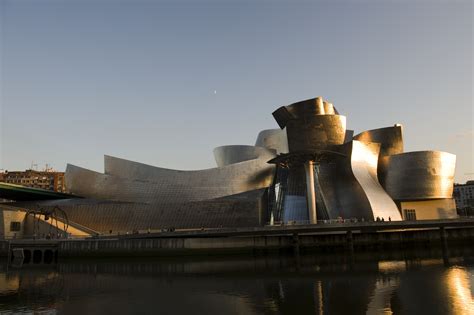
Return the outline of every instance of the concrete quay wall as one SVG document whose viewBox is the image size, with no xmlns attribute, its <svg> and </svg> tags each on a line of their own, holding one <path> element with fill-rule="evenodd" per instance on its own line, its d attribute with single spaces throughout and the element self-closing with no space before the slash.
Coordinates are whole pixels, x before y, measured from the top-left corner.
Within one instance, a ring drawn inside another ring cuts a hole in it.
<svg viewBox="0 0 474 315">
<path fill-rule="evenodd" d="M 0 257 L 7 257 L 10 249 L 10 245 L 8 241 L 0 241 Z"/>
<path fill-rule="evenodd" d="M 60 257 L 93 257 L 150 256 L 199 255 L 205 255 L 233 253 L 255 253 L 285 250 L 319 250 L 345 249 L 358 250 L 367 250 L 397 247 L 401 248 L 416 245 L 438 246 L 450 243 L 466 243 L 474 241 L 474 228 L 464 228 L 460 229 L 441 229 L 410 231 L 398 231 L 365 233 L 349 232 L 345 233 L 302 235 L 281 235 L 245 237 L 180 238 L 134 239 L 96 239 L 63 241 L 59 243 L 58 253 Z"/>
<path fill-rule="evenodd" d="M 57 240 L 53 243 L 42 240 L 20 240 L 0 241 L 0 256 L 7 257 L 13 248 L 36 248 L 45 250 L 53 246 L 59 257 L 120 257 L 153 256 L 206 255 L 232 254 L 243 253 L 250 254 L 291 250 L 295 251 L 314 250 L 330 251 L 339 249 L 360 251 L 410 247 L 419 245 L 428 247 L 435 246 L 446 246 L 457 243 L 470 245 L 474 240 L 474 227 L 463 227 L 461 228 L 439 228 L 412 230 L 394 230 L 379 232 L 370 232 L 352 231 L 311 234 L 293 233 L 294 234 L 220 237 L 187 237 L 145 238 L 96 238 L 69 240 Z"/>
</svg>

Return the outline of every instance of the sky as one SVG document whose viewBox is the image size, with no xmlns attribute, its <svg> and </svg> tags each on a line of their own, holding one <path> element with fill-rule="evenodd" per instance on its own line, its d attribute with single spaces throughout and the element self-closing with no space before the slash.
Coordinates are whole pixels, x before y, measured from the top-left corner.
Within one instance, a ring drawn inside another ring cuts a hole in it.
<svg viewBox="0 0 474 315">
<path fill-rule="evenodd" d="M 332 101 L 340 113 L 347 116 L 347 127 L 357 132 L 401 123 L 404 127 L 405 151 L 443 150 L 457 155 L 456 182 L 474 179 L 473 72 L 473 1 L 412 0 L 256 1 L 206 1 L 22 0 L 0 0 L 0 169 L 23 170 L 37 163 L 39 170 L 48 164 L 58 170 L 63 170 L 70 163 L 103 172 L 103 154 L 120 157 L 158 166 L 177 169 L 202 169 L 216 166 L 211 149 L 226 144 L 254 144 L 258 131 L 278 127 L 271 114 L 278 107 L 318 96 Z"/>
</svg>

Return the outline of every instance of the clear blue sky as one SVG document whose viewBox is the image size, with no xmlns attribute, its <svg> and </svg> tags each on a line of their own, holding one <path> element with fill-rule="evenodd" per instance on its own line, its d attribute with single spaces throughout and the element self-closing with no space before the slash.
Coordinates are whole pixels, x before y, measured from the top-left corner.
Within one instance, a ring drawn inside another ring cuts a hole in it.
<svg viewBox="0 0 474 315">
<path fill-rule="evenodd" d="M 474 176 L 463 174 L 473 172 L 473 1 L 394 1 L 230 1 L 198 1 L 28 0 L 0 0 L 1 106 L 1 149 L 0 169 L 28 169 L 33 161 L 41 167 L 48 163 L 58 170 L 64 170 L 67 162 L 103 171 L 103 153 L 165 167 L 181 169 L 198 169 L 215 166 L 211 149 L 224 144 L 253 144 L 259 130 L 278 127 L 270 113 L 279 106 L 320 95 L 331 100 L 348 120 L 348 127 L 356 132 L 401 123 L 405 126 L 405 151 L 434 149 L 455 153 L 458 159 L 456 181 L 462 182 Z"/>
</svg>

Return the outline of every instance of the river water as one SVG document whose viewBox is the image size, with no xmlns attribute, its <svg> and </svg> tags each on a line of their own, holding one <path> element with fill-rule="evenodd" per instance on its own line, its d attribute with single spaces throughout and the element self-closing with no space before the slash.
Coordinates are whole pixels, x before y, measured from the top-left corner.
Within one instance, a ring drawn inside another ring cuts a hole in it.
<svg viewBox="0 0 474 315">
<path fill-rule="evenodd" d="M 38 265 L 18 267 L 9 266 L 6 261 L 0 261 L 0 313 L 73 314 L 474 314 L 473 290 L 474 286 L 474 252 L 470 249 L 450 250 L 449 255 L 439 250 L 422 250 L 353 254 L 335 253 L 291 255 L 204 257 L 186 257 L 170 259 L 149 259 L 61 261 L 52 265 Z"/>
</svg>

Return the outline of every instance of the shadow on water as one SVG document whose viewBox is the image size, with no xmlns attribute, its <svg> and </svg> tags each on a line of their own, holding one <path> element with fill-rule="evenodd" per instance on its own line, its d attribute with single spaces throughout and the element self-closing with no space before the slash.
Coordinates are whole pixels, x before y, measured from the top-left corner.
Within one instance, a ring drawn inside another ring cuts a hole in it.
<svg viewBox="0 0 474 315">
<path fill-rule="evenodd" d="M 181 314 L 379 314 L 465 314 L 474 313 L 473 292 L 474 251 L 469 248 L 450 248 L 449 254 L 441 249 L 423 250 L 416 249 L 390 252 L 344 254 L 338 253 L 287 255 L 265 255 L 250 257 L 236 256 L 214 257 L 194 257 L 141 259 L 63 260 L 51 265 L 38 265 L 27 268 L 13 268 L 4 261 L 0 264 L 0 312 L 56 311 L 71 314 L 111 313 L 118 314 L 138 313 Z"/>
</svg>

